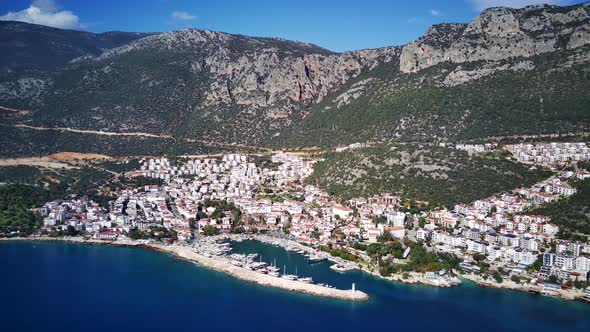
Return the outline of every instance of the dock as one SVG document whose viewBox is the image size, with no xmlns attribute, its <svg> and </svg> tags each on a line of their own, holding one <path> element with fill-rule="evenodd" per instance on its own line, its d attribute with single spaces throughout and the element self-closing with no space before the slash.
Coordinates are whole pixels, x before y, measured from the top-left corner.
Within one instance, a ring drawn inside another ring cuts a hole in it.
<svg viewBox="0 0 590 332">
<path fill-rule="evenodd" d="M 224 259 L 217 257 L 209 257 L 200 254 L 190 247 L 186 246 L 174 245 L 150 244 L 145 246 L 147 247 L 156 250 L 173 254 L 183 259 L 198 263 L 204 267 L 228 274 L 239 279 L 255 283 L 261 285 L 273 287 L 301 293 L 356 302 L 365 301 L 369 299 L 367 294 L 356 289 L 344 290 L 294 280 L 290 280 L 265 274 L 258 273 L 232 264 Z"/>
</svg>

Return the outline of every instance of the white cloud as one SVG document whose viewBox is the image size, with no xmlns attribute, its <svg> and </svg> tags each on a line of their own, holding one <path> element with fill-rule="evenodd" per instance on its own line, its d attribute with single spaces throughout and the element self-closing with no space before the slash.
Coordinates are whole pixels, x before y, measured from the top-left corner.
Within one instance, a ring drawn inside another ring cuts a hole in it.
<svg viewBox="0 0 590 332">
<path fill-rule="evenodd" d="M 36 0 L 26 9 L 16 12 L 10 12 L 0 17 L 0 20 L 5 21 L 19 21 L 28 23 L 37 24 L 59 28 L 68 29 L 83 29 L 83 25 L 79 21 L 79 17 L 74 14 L 70 11 L 64 10 L 58 10 L 54 0 Z"/>
<path fill-rule="evenodd" d="M 435 9 L 432 9 L 428 12 L 433 16 L 439 16 L 441 15 L 440 11 L 439 11 Z"/>
<path fill-rule="evenodd" d="M 469 0 L 469 1 L 475 9 L 479 11 L 492 7 L 503 7 L 520 8 L 531 5 L 544 4 L 558 4 L 566 2 L 562 0 Z"/>
<path fill-rule="evenodd" d="M 32 2 L 32 5 L 36 7 L 41 9 L 42 11 L 49 12 L 57 12 L 58 10 L 57 6 L 54 0 L 36 0 Z"/>
<path fill-rule="evenodd" d="M 192 20 L 196 18 L 196 16 L 192 15 L 187 12 L 183 11 L 174 11 L 171 16 L 173 20 Z"/>
</svg>

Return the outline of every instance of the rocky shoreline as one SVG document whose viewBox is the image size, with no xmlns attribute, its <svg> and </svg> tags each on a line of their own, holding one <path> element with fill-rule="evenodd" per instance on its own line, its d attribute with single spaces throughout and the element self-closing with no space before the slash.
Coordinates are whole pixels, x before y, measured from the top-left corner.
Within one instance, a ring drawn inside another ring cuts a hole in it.
<svg viewBox="0 0 590 332">
<path fill-rule="evenodd" d="M 501 283 L 498 283 L 491 279 L 484 280 L 481 276 L 470 274 L 466 274 L 456 273 L 462 278 L 473 282 L 479 286 L 483 287 L 501 289 L 520 291 L 537 294 L 541 293 L 542 287 L 537 285 L 517 283 L 511 280 L 505 280 Z M 559 298 L 570 301 L 577 300 L 582 300 L 584 294 L 583 290 L 576 289 L 572 288 L 567 290 L 561 289 L 558 293 L 553 296 Z"/>
</svg>

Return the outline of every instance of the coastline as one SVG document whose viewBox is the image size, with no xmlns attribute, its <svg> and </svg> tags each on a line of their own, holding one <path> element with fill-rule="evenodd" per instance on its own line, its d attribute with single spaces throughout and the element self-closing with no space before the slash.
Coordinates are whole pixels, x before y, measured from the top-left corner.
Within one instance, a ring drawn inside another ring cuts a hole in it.
<svg viewBox="0 0 590 332">
<path fill-rule="evenodd" d="M 220 238 L 228 238 L 232 240 L 238 240 L 251 239 L 280 246 L 285 249 L 288 247 L 294 247 L 321 254 L 329 260 L 329 261 L 347 266 L 349 270 L 359 270 L 375 277 L 393 282 L 399 282 L 405 284 L 419 284 L 434 287 L 444 288 L 457 287 L 461 284 L 436 284 L 425 278 L 423 273 L 415 272 L 408 272 L 408 278 L 403 278 L 404 274 L 400 273 L 394 274 L 388 277 L 381 276 L 378 272 L 370 269 L 366 266 L 350 262 L 343 259 L 304 245 L 296 241 L 284 239 L 279 239 L 265 235 L 255 234 L 243 235 L 227 234 L 216 236 Z M 542 287 L 536 285 L 516 283 L 508 279 L 506 279 L 500 284 L 493 281 L 493 279 L 484 280 L 481 276 L 460 272 L 453 270 L 452 272 L 460 279 L 468 280 L 480 287 L 511 290 L 535 294 L 540 294 Z M 587 300 L 583 299 L 584 294 L 584 290 L 573 289 L 565 290 L 561 289 L 556 295 L 549 296 L 569 301 L 579 301 L 589 303 Z"/>
<path fill-rule="evenodd" d="M 67 242 L 80 244 L 99 245 L 105 245 L 125 247 L 139 247 L 172 254 L 177 257 L 183 259 L 196 263 L 206 268 L 227 274 L 241 280 L 255 283 L 260 285 L 273 287 L 290 291 L 324 297 L 356 302 L 368 301 L 369 297 L 366 293 L 358 290 L 345 290 L 332 288 L 275 277 L 259 273 L 235 266 L 220 258 L 210 258 L 200 254 L 188 246 L 183 246 L 175 244 L 168 245 L 153 243 L 143 243 L 131 240 L 117 240 L 113 241 L 89 240 L 79 237 L 50 238 L 44 237 L 32 237 L 30 238 L 6 238 L 0 239 L 0 241 L 46 241 Z"/>
<path fill-rule="evenodd" d="M 378 278 L 394 282 L 400 282 L 406 284 L 421 284 L 434 287 L 446 288 L 458 286 L 460 285 L 436 284 L 423 277 L 423 273 L 415 272 L 409 272 L 409 278 L 403 278 L 404 274 L 402 273 L 394 274 L 388 277 L 381 276 L 378 272 L 371 270 L 366 266 L 348 261 L 343 259 L 304 245 L 296 241 L 285 239 L 279 239 L 264 235 L 256 234 L 248 235 L 223 234 L 225 235 L 218 235 L 219 238 L 229 238 L 232 240 L 239 240 L 250 239 L 279 246 L 286 250 L 288 246 L 313 252 L 327 258 L 331 262 L 345 266 L 347 270 L 358 270 L 366 273 Z"/>
<path fill-rule="evenodd" d="M 279 278 L 259 273 L 235 266 L 222 259 L 210 258 L 200 254 L 188 247 L 175 244 L 169 245 L 154 243 L 144 243 L 134 240 L 120 239 L 110 241 L 72 237 L 51 238 L 47 237 L 31 237 L 23 238 L 17 237 L 15 238 L 0 238 L 0 241 L 50 241 L 94 245 L 104 245 L 124 247 L 137 247 L 172 254 L 179 258 L 196 263 L 206 268 L 227 274 L 238 279 L 255 283 L 260 285 L 273 287 L 290 291 L 324 297 L 357 302 L 367 301 L 370 297 L 362 291 L 343 290 Z M 292 240 L 275 238 L 265 235 L 247 235 L 221 234 L 210 238 L 219 239 L 228 239 L 232 241 L 253 240 L 269 244 L 277 245 L 285 249 L 293 247 L 321 254 L 330 261 L 339 264 L 345 264 L 349 270 L 359 270 L 384 280 L 406 284 L 420 284 L 433 287 L 449 288 L 461 285 L 445 285 L 435 284 L 424 278 L 423 273 L 409 272 L 407 278 L 403 278 L 403 274 L 397 274 L 387 277 L 383 277 L 377 272 L 371 270 L 366 266 L 361 266 L 317 250 Z M 510 280 L 505 280 L 501 283 L 497 283 L 490 279 L 484 280 L 481 276 L 453 271 L 459 278 L 471 281 L 479 287 L 501 289 L 540 294 L 541 286 L 516 283 Z M 582 299 L 584 294 L 582 290 L 572 289 L 562 290 L 550 297 L 558 298 L 569 301 L 589 302 Z"/>
<path fill-rule="evenodd" d="M 471 274 L 457 273 L 461 278 L 471 281 L 481 287 L 501 289 L 518 291 L 536 294 L 541 294 L 542 286 L 528 284 L 516 283 L 511 280 L 505 280 L 501 283 L 497 283 L 490 279 L 485 280 L 480 276 Z M 556 294 L 550 297 L 554 297 L 569 301 L 578 300 L 584 302 L 588 301 L 581 299 L 584 295 L 583 290 L 573 288 L 566 290 L 562 289 Z"/>
</svg>

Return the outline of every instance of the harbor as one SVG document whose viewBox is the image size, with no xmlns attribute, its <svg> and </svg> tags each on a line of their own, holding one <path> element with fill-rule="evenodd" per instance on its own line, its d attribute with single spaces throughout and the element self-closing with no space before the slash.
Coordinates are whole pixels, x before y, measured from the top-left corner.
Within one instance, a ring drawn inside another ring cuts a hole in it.
<svg viewBox="0 0 590 332">
<path fill-rule="evenodd" d="M 136 330 L 153 330 L 180 331 L 197 326 L 204 330 L 237 330 L 253 325 L 257 331 L 285 331 L 318 330 L 359 331 L 369 325 L 378 328 L 391 329 L 392 321 L 400 322 L 398 328 L 420 331 L 468 331 L 472 325 L 457 324 L 457 312 L 467 311 L 472 319 L 486 323 L 481 331 L 503 331 L 525 324 L 535 331 L 560 331 L 565 318 L 568 331 L 586 331 L 589 321 L 587 304 L 494 289 L 477 286 L 469 281 L 457 288 L 440 288 L 392 283 L 357 270 L 344 273 L 333 273 L 330 261 L 310 265 L 302 255 L 273 246 L 246 240 L 233 246 L 235 252 L 242 252 L 247 247 L 260 252 L 263 261 L 274 262 L 275 256 L 279 267 L 287 266 L 287 273 L 294 273 L 297 262 L 300 275 L 312 276 L 315 283 L 330 280 L 332 285 L 342 289 L 355 281 L 358 288 L 370 295 L 369 301 L 359 302 L 338 300 L 326 297 L 310 296 L 259 285 L 236 278 L 184 259 L 177 259 L 171 254 L 161 254 L 153 250 L 123 247 L 116 248 L 111 245 L 83 245 L 62 241 L 27 241 L 0 241 L 0 258 L 7 268 L 0 278 L 7 285 L 14 285 L 15 281 L 24 280 L 31 276 L 38 280 L 50 280 L 53 287 L 48 287 L 48 282 L 29 282 L 26 287 L 6 287 L 4 294 L 5 326 L 21 326 L 28 323 L 16 318 L 35 307 L 35 318 L 30 324 L 49 326 L 51 331 L 78 330 L 102 331 L 113 330 L 114 324 L 121 327 L 134 326 Z M 66 305 L 79 299 L 81 292 L 91 293 L 93 300 L 78 306 Z M 110 314 L 111 322 L 104 320 L 106 313 L 121 313 L 130 308 L 134 310 L 132 315 Z M 57 300 L 59 304 L 49 311 L 45 303 Z M 426 309 L 429 313 L 429 319 L 422 318 Z M 229 313 L 233 319 L 222 319 Z M 63 317 L 78 317 L 78 319 L 63 319 Z"/>
<path fill-rule="evenodd" d="M 282 270 L 278 267 L 254 260 L 259 256 L 254 254 L 246 255 L 230 253 L 231 248 L 228 242 L 231 238 L 217 236 L 219 237 L 206 237 L 188 244 L 166 244 L 145 240 L 133 240 L 120 238 L 115 241 L 105 241 L 75 237 L 52 238 L 42 237 L 2 239 L 8 241 L 22 240 L 23 241 L 66 242 L 82 244 L 145 248 L 171 254 L 177 257 L 193 262 L 210 269 L 225 273 L 239 279 L 263 285 L 306 294 L 355 302 L 368 300 L 369 296 L 365 293 L 356 289 L 354 283 L 350 285 L 351 289 L 340 289 L 326 283 L 319 283 L 315 284 L 312 278 L 307 276 L 298 276 L 296 270 L 294 274 L 286 273 L 286 267 Z M 245 237 L 232 237 L 239 242 L 245 240 Z"/>
<path fill-rule="evenodd" d="M 152 249 L 173 254 L 180 258 L 194 262 L 204 267 L 228 274 L 239 279 L 255 283 L 260 285 L 269 286 L 296 292 L 349 301 L 365 301 L 370 298 L 366 293 L 355 289 L 354 282 L 349 289 L 339 289 L 324 283 L 315 284 L 311 278 L 288 273 L 284 269 L 256 260 L 257 256 L 253 254 L 246 255 L 234 253 L 229 253 L 232 249 L 225 243 L 219 243 L 214 240 L 208 239 L 192 246 L 178 245 L 165 245 L 152 243 L 144 246 Z"/>
</svg>

